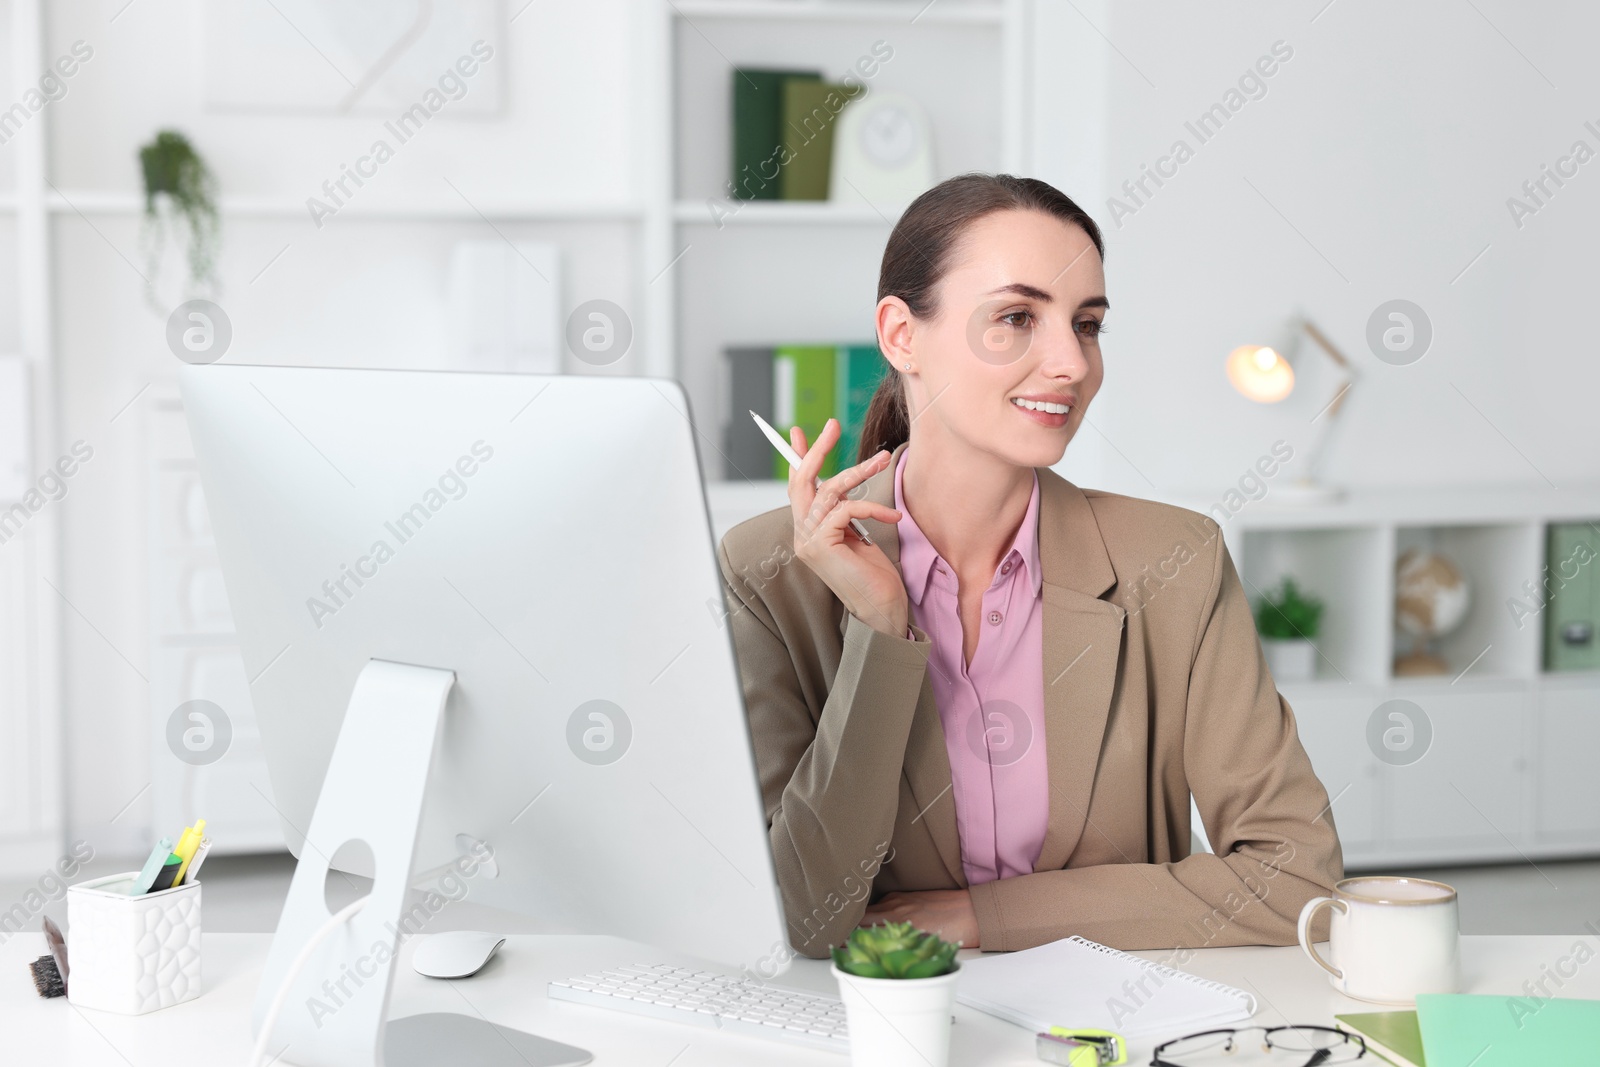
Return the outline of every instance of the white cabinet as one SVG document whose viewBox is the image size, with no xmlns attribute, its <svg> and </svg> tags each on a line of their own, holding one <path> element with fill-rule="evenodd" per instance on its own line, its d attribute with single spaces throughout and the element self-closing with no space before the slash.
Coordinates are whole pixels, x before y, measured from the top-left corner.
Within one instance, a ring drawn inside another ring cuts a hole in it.
<svg viewBox="0 0 1600 1067">
<path fill-rule="evenodd" d="M 1535 792 L 1537 839 L 1542 845 L 1591 845 L 1600 840 L 1600 771 L 1595 764 L 1600 755 L 1600 680 L 1586 673 L 1581 678 L 1548 680 L 1541 695 L 1537 719 L 1538 774 Z"/>
<path fill-rule="evenodd" d="M 1509 686 L 1490 691 L 1456 692 L 1446 685 L 1439 688 L 1400 687 L 1401 698 L 1413 702 L 1426 717 L 1432 734 L 1426 751 L 1415 763 L 1384 767 L 1388 814 L 1387 840 L 1390 850 L 1409 857 L 1433 857 L 1446 860 L 1521 846 L 1525 842 L 1524 797 L 1527 772 L 1526 746 L 1531 720 L 1528 688 Z"/>
<path fill-rule="evenodd" d="M 1382 768 L 1365 741 L 1365 725 L 1375 703 L 1372 695 L 1331 695 L 1328 686 L 1316 684 L 1283 687 L 1282 692 L 1296 715 L 1299 736 L 1330 799 L 1335 826 L 1339 834 L 1347 865 L 1374 859 L 1381 831 L 1380 814 L 1383 809 L 1380 774 Z"/>
</svg>

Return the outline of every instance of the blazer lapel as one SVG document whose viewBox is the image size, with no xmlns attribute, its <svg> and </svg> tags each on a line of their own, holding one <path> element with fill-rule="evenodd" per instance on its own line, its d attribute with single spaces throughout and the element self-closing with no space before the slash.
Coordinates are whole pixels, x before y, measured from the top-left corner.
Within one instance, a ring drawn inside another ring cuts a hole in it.
<svg viewBox="0 0 1600 1067">
<path fill-rule="evenodd" d="M 1090 505 L 1080 489 L 1048 468 L 1037 468 L 1041 493 L 1039 519 L 1046 744 L 1050 786 L 1048 826 L 1035 871 L 1062 869 L 1081 838 L 1115 684 L 1125 610 L 1099 598 L 1117 580 Z M 960 850 L 946 741 L 930 682 L 924 681 L 907 742 L 905 773 L 919 811 L 915 821 L 925 823 L 945 868 L 958 887 L 967 886 Z M 906 443 L 894 449 L 888 466 L 864 482 L 853 495 L 894 507 L 894 470 Z M 892 524 L 865 518 L 870 536 L 897 567 L 899 562 L 898 529 Z M 842 635 L 849 617 L 842 612 L 839 629 Z"/>
<path fill-rule="evenodd" d="M 1048 468 L 1037 468 L 1040 481 L 1040 542 L 1045 734 L 1049 784 L 1049 819 L 1035 872 L 1062 869 L 1082 838 L 1114 691 L 1126 613 L 1123 608 L 1099 597 L 1117 581 L 1090 504 L 1080 489 Z"/>
</svg>

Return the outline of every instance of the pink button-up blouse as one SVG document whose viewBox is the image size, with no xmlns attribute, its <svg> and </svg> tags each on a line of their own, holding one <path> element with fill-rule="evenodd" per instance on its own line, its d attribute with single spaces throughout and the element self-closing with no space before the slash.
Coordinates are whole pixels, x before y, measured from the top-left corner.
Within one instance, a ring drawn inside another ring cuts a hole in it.
<svg viewBox="0 0 1600 1067">
<path fill-rule="evenodd" d="M 901 485 L 908 448 L 901 453 L 894 478 L 901 574 L 908 593 L 912 621 L 931 638 L 930 677 L 945 736 L 964 871 L 969 885 L 1031 873 L 1042 848 L 1049 808 L 1043 694 L 1041 581 L 1037 533 L 1040 490 L 1036 473 L 1031 498 L 1015 539 L 982 596 L 981 628 L 970 666 L 965 662 L 956 573 L 924 536 L 905 504 Z"/>
</svg>

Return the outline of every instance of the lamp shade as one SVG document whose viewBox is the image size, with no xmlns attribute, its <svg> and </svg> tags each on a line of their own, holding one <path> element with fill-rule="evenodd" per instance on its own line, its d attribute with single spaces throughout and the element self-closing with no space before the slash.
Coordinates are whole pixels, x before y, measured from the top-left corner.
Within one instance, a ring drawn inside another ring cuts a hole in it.
<svg viewBox="0 0 1600 1067">
<path fill-rule="evenodd" d="M 1226 373 L 1233 386 L 1247 398 L 1262 403 L 1275 403 L 1287 397 L 1293 391 L 1295 379 L 1294 372 L 1288 361 L 1273 347 L 1261 345 L 1244 345 L 1233 350 L 1227 359 Z"/>
</svg>

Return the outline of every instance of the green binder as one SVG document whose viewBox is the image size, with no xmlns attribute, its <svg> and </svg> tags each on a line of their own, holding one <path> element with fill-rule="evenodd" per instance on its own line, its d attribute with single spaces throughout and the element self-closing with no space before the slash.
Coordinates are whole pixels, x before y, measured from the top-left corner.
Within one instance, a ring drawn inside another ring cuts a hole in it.
<svg viewBox="0 0 1600 1067">
<path fill-rule="evenodd" d="M 1544 608 L 1544 667 L 1550 671 L 1600 669 L 1600 534 L 1591 523 L 1575 523 L 1551 524 L 1548 529 L 1546 587 L 1535 591 L 1535 596 L 1514 598 L 1525 604 L 1524 610 L 1538 607 L 1538 599 L 1548 595 L 1550 601 Z"/>
<path fill-rule="evenodd" d="M 780 199 L 817 201 L 829 199 L 829 187 L 834 131 L 840 113 L 851 95 L 849 87 L 818 81 L 790 79 L 783 83 L 783 123 L 782 136 L 790 155 L 780 171 Z"/>
<path fill-rule="evenodd" d="M 814 445 L 827 420 L 835 415 L 835 346 L 785 345 L 774 349 L 774 427 L 788 440 L 790 428 L 797 424 L 803 428 L 808 447 Z M 837 473 L 839 450 L 836 445 L 826 458 L 818 476 L 825 478 Z M 788 461 L 774 451 L 773 471 L 775 477 L 786 481 L 789 473 Z"/>
<path fill-rule="evenodd" d="M 838 392 L 835 402 L 835 412 L 841 423 L 842 434 L 839 446 L 839 468 L 843 469 L 861 462 L 859 454 L 862 431 L 870 401 L 888 368 L 876 344 L 842 346 L 837 350 L 836 381 Z"/>
<path fill-rule="evenodd" d="M 731 198 L 741 200 L 774 200 L 779 198 L 780 146 L 786 141 L 783 132 L 784 83 L 791 80 L 821 81 L 820 71 L 739 68 L 732 71 L 733 137 Z"/>
<path fill-rule="evenodd" d="M 725 479 L 746 481 L 769 478 L 772 468 L 772 458 L 777 452 L 748 413 L 754 412 L 770 423 L 774 422 L 774 353 L 771 346 L 731 346 L 723 350 L 728 369 L 730 405 L 725 426 L 723 452 Z"/>
</svg>

